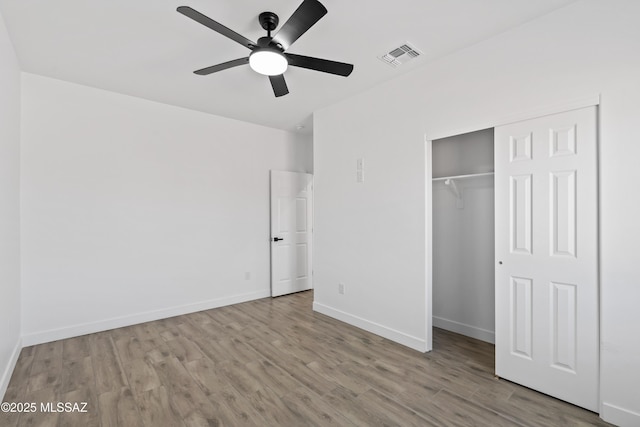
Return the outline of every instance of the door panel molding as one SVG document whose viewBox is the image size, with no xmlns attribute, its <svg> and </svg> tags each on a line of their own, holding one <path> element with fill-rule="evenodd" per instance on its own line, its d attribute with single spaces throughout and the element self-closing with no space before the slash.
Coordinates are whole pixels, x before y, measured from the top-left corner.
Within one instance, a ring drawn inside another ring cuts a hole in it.
<svg viewBox="0 0 640 427">
<path fill-rule="evenodd" d="M 496 319 L 496 375 L 593 411 L 599 411 L 599 293 L 598 236 L 597 108 L 588 107 L 510 124 L 495 128 Z"/>
</svg>

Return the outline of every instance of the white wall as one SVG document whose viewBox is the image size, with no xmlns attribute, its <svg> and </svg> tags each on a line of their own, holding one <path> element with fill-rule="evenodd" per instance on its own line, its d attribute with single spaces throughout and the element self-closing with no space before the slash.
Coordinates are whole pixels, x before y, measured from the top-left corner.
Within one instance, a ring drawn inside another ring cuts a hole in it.
<svg viewBox="0 0 640 427">
<path fill-rule="evenodd" d="M 432 141 L 432 175 L 434 178 L 441 177 L 492 172 L 494 171 L 494 129 L 490 128 L 473 132 L 456 135 Z"/>
<path fill-rule="evenodd" d="M 261 297 L 269 296 L 269 169 L 305 171 L 310 163 L 310 144 L 298 141 L 294 134 L 28 74 L 23 74 L 22 121 L 22 232 L 23 332 L 26 345 Z"/>
<path fill-rule="evenodd" d="M 13 47 L 7 33 L 2 16 L 0 14 L 0 326 L 0 401 L 5 392 L 14 366 L 21 348 L 20 337 L 20 274 L 19 241 L 19 169 L 20 135 L 20 71 Z"/>
<path fill-rule="evenodd" d="M 320 111 L 314 115 L 314 309 L 419 350 L 426 350 L 425 333 L 425 174 L 424 131 L 419 121 L 408 120 L 396 113 L 398 106 L 387 98 L 382 103 L 375 91 Z M 356 183 L 356 166 L 358 158 L 364 158 L 364 182 Z M 338 283 L 345 285 L 345 294 L 338 294 Z"/>
<path fill-rule="evenodd" d="M 484 176 L 452 180 L 460 193 L 460 200 L 443 180 L 433 181 L 432 202 L 432 269 L 433 325 L 489 342 L 495 342 L 494 210 L 494 176 Z M 441 177 L 490 172 L 494 170 L 494 152 L 493 129 L 489 129 L 432 141 L 432 175 Z"/>
<path fill-rule="evenodd" d="M 425 299 L 425 221 L 429 221 L 425 207 L 425 172 L 430 172 L 424 159 L 424 133 L 432 139 L 493 126 L 514 115 L 530 113 L 601 93 L 600 126 L 600 175 L 602 363 L 601 378 L 602 417 L 620 425 L 640 425 L 640 400 L 637 392 L 640 381 L 640 340 L 635 339 L 640 321 L 640 271 L 636 241 L 640 240 L 640 203 L 628 185 L 640 180 L 638 128 L 640 113 L 640 58 L 638 54 L 640 2 L 633 0 L 583 0 L 435 62 L 394 81 L 317 112 L 314 118 L 315 194 L 316 207 L 315 264 L 316 308 L 340 314 L 341 318 L 380 329 L 425 340 L 425 313 L 429 306 Z M 367 182 L 355 185 L 355 158 L 367 156 Z M 345 296 L 337 295 L 336 283 L 343 279 L 348 286 Z"/>
</svg>

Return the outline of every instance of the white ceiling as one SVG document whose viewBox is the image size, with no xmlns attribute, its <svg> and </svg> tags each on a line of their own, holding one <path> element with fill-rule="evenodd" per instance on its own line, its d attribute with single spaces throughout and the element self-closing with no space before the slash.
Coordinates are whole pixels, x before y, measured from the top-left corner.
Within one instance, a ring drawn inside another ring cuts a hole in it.
<svg viewBox="0 0 640 427">
<path fill-rule="evenodd" d="M 249 55 L 247 49 L 176 12 L 178 6 L 187 5 L 254 41 L 265 34 L 257 20 L 258 13 L 268 10 L 278 13 L 282 25 L 303 0 L 0 0 L 0 8 L 23 71 L 276 128 L 292 130 L 303 123 L 310 132 L 313 111 L 367 89 L 450 53 L 478 42 L 575 1 L 571 0 L 401 0 L 373 2 L 369 0 L 321 0 L 329 12 L 290 48 L 289 52 L 355 64 L 354 72 L 347 78 L 291 67 L 285 73 L 290 94 L 275 99 L 267 77 L 256 74 L 247 65 L 206 76 L 194 75 L 194 70 Z M 421 50 L 424 55 L 395 69 L 376 58 L 407 41 Z"/>
</svg>

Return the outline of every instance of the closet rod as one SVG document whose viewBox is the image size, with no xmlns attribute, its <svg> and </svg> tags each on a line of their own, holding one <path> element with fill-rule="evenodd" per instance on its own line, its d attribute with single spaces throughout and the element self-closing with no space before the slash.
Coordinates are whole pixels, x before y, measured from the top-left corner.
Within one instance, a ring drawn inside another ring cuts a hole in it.
<svg viewBox="0 0 640 427">
<path fill-rule="evenodd" d="M 432 180 L 435 181 L 443 181 L 449 179 L 458 179 L 471 178 L 485 176 L 489 176 L 494 175 L 494 172 L 485 172 L 487 173 L 482 173 L 470 174 L 462 175 L 450 176 L 433 178 Z"/>
</svg>

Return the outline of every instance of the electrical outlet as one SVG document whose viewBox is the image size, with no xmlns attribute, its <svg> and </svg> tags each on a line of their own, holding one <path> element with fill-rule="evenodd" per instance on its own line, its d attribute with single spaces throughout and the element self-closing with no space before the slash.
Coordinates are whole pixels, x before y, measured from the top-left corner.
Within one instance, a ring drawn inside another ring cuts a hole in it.
<svg viewBox="0 0 640 427">
<path fill-rule="evenodd" d="M 345 293 L 345 285 L 343 283 L 339 283 L 338 286 L 338 293 L 342 295 L 346 294 Z"/>
</svg>

